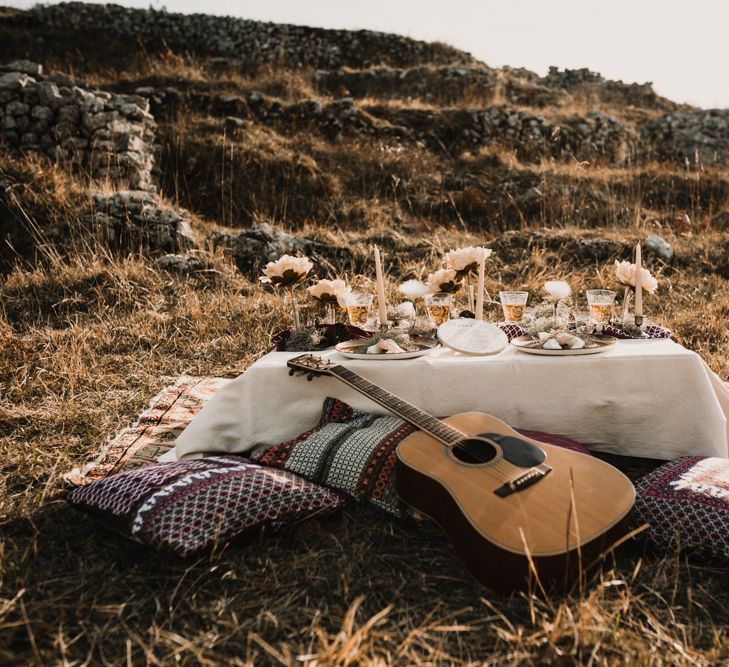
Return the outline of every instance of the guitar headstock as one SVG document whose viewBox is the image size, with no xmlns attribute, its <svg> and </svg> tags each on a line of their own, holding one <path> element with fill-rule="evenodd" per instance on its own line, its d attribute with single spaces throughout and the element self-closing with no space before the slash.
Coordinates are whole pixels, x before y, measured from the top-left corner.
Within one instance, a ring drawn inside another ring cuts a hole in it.
<svg viewBox="0 0 729 667">
<path fill-rule="evenodd" d="M 293 375 L 297 373 L 301 375 L 307 375 L 307 380 L 312 380 L 314 376 L 324 375 L 333 376 L 332 370 L 337 365 L 325 359 L 311 354 L 304 354 L 287 361 L 287 366 L 290 368 L 289 375 Z"/>
</svg>

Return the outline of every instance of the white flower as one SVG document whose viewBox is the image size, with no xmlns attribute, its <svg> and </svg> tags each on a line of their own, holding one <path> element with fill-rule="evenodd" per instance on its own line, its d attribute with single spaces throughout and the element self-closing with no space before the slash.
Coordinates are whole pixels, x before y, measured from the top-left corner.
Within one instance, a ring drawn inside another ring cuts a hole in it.
<svg viewBox="0 0 729 667">
<path fill-rule="evenodd" d="M 472 246 L 453 250 L 446 253 L 443 259 L 445 266 L 456 271 L 461 278 L 469 274 L 477 271 L 482 258 L 486 259 L 492 254 L 493 250 L 482 247 L 474 247 Z"/>
<path fill-rule="evenodd" d="M 336 303 L 342 307 L 346 307 L 351 289 L 344 281 L 340 279 L 333 280 L 321 279 L 314 285 L 307 288 L 308 294 L 320 303 L 332 304 Z"/>
<path fill-rule="evenodd" d="M 398 291 L 411 301 L 423 298 L 430 293 L 429 287 L 424 282 L 417 280 L 408 280 L 399 285 Z"/>
<path fill-rule="evenodd" d="M 636 265 L 627 261 L 619 261 L 615 260 L 615 271 L 618 281 L 623 285 L 634 288 L 635 287 Z M 648 269 L 641 267 L 641 288 L 651 295 L 656 291 L 658 284 L 657 279 L 652 275 Z"/>
<path fill-rule="evenodd" d="M 548 281 L 544 283 L 544 288 L 547 293 L 548 299 L 552 301 L 560 301 L 570 296 L 572 291 L 570 285 L 565 281 Z"/>
<path fill-rule="evenodd" d="M 446 292 L 447 293 L 455 293 L 461 288 L 461 279 L 454 269 L 442 269 L 430 274 L 427 279 L 427 285 L 430 293 Z"/>
<path fill-rule="evenodd" d="M 308 273 L 313 267 L 312 261 L 305 257 L 295 257 L 288 255 L 284 255 L 275 262 L 269 262 L 264 269 L 264 275 L 258 279 L 263 283 L 269 283 L 275 286 L 289 287 L 296 284 L 304 281 Z"/>
</svg>

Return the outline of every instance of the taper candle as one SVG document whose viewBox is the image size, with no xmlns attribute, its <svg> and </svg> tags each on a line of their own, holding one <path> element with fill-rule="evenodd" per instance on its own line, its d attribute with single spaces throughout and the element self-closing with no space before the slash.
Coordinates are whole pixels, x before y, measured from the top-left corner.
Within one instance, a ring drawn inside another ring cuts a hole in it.
<svg viewBox="0 0 729 667">
<path fill-rule="evenodd" d="M 486 252 L 483 252 L 479 262 L 476 299 L 475 312 L 475 317 L 478 321 L 483 319 L 484 293 L 485 271 Z"/>
<path fill-rule="evenodd" d="M 635 300 L 634 313 L 636 317 L 643 317 L 642 291 L 642 267 L 641 246 L 639 242 L 638 242 L 635 249 Z"/>
<path fill-rule="evenodd" d="M 384 278 L 379 248 L 375 245 L 374 248 L 374 255 L 376 267 L 376 284 L 380 325 L 383 328 L 387 326 L 387 306 L 385 297 Z"/>
</svg>

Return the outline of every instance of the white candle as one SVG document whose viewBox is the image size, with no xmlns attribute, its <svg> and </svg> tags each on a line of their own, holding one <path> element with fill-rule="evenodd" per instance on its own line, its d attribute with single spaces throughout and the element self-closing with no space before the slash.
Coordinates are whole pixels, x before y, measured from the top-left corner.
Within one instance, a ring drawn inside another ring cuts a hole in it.
<svg viewBox="0 0 729 667">
<path fill-rule="evenodd" d="M 478 321 L 483 319 L 484 290 L 485 272 L 485 265 L 486 253 L 483 252 L 479 264 L 478 275 L 476 301 L 475 312 L 475 317 Z"/>
<path fill-rule="evenodd" d="M 636 317 L 643 317 L 642 290 L 642 266 L 641 247 L 640 243 L 637 243 L 635 251 L 635 264 L 636 268 L 635 279 L 635 302 L 634 313 Z"/>
<path fill-rule="evenodd" d="M 387 308 L 385 296 L 384 279 L 380 253 L 378 248 L 375 244 L 374 248 L 374 252 L 376 268 L 376 285 L 380 323 L 382 327 L 387 326 Z"/>
</svg>

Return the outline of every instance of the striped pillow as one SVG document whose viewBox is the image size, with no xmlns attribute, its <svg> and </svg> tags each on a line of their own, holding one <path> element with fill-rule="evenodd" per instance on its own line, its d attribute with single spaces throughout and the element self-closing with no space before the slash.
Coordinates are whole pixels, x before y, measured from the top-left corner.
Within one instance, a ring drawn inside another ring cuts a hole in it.
<svg viewBox="0 0 729 667">
<path fill-rule="evenodd" d="M 410 512 L 398 497 L 395 488 L 396 449 L 400 442 L 416 430 L 398 417 L 377 415 L 355 410 L 345 403 L 333 398 L 326 398 L 319 425 L 292 440 L 253 453 L 252 457 L 261 464 L 285 469 L 316 483 L 342 491 L 356 500 L 368 503 L 397 517 L 405 516 Z M 531 431 L 519 431 L 528 437 L 583 453 L 589 453 L 582 445 L 562 437 Z"/>
</svg>

